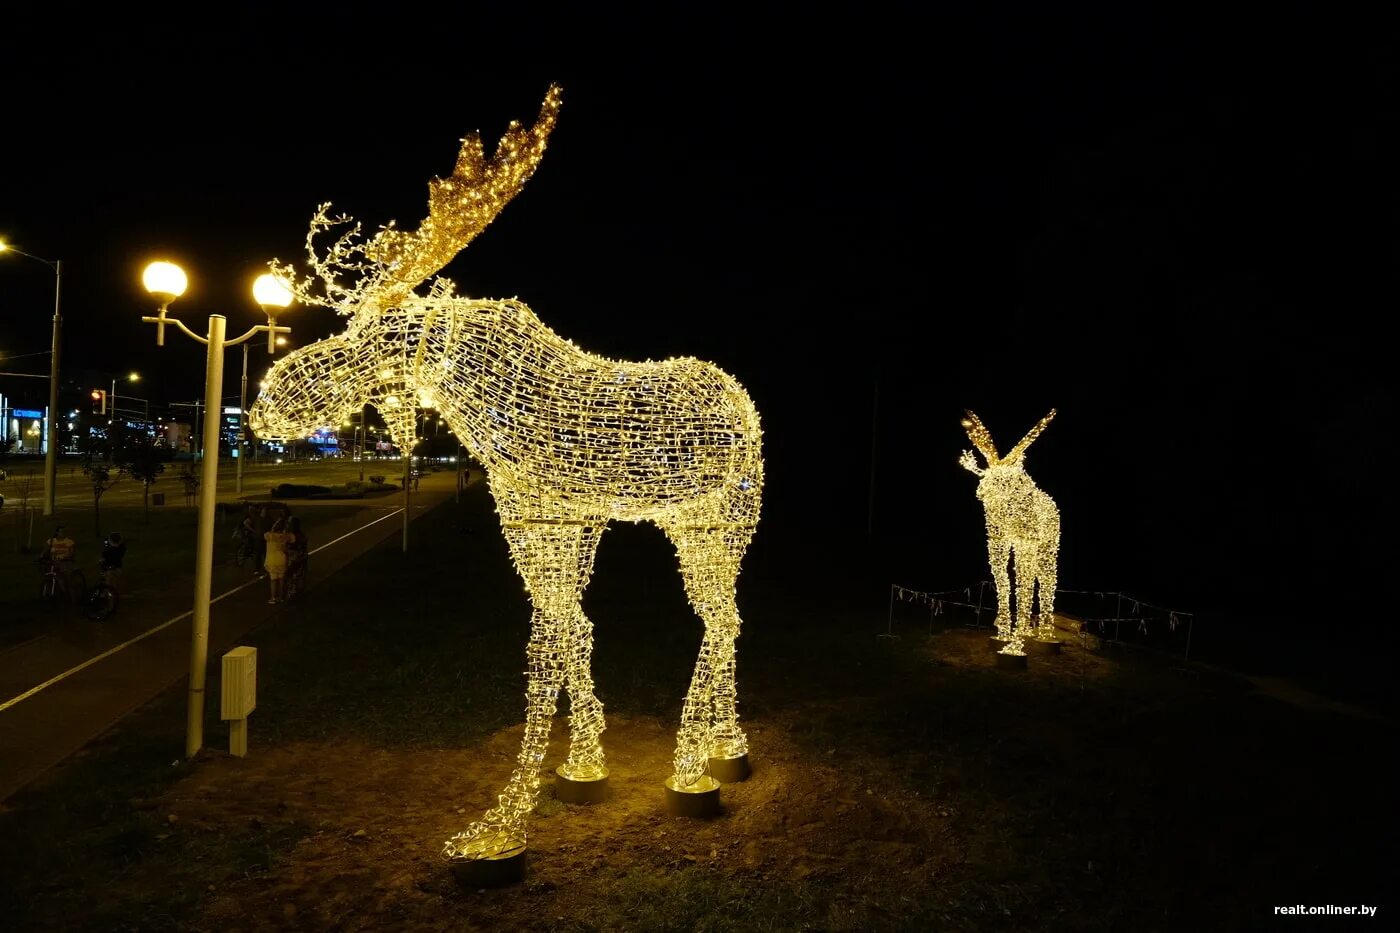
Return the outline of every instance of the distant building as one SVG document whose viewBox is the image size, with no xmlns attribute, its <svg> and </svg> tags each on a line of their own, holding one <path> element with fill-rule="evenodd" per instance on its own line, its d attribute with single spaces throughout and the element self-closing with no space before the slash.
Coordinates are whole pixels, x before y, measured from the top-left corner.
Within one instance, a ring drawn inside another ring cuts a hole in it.
<svg viewBox="0 0 1400 933">
<path fill-rule="evenodd" d="M 192 440 L 193 436 L 192 427 L 189 423 L 175 422 L 167 422 L 164 426 L 163 438 L 166 445 L 177 453 L 185 453 L 192 452 Z"/>
</svg>

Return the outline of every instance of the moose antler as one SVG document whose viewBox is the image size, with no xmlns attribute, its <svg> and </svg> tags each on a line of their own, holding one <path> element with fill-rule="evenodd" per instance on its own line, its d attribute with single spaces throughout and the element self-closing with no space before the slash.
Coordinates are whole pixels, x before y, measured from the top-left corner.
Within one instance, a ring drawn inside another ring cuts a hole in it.
<svg viewBox="0 0 1400 933">
<path fill-rule="evenodd" d="M 1015 461 L 1021 459 L 1025 451 L 1040 434 L 1056 415 L 1056 409 L 1051 409 L 1049 413 L 1040 420 L 1007 454 L 1003 461 Z"/>
<path fill-rule="evenodd" d="M 307 282 L 298 280 L 292 267 L 274 260 L 269 264 L 272 271 L 290 283 L 298 299 L 306 304 L 334 307 L 347 316 L 364 307 L 387 309 L 397 307 L 417 286 L 443 267 L 495 218 L 530 178 L 541 159 L 561 105 L 561 87 L 551 83 L 534 126 L 526 129 L 517 121 L 512 121 L 488 162 L 479 132 L 464 137 L 453 173 L 448 179 L 435 178 L 429 182 L 429 212 L 415 232 L 401 231 L 391 221 L 366 242 L 358 239 L 361 227 L 348 216 L 330 216 L 329 203 L 321 205 L 313 218 L 306 245 L 311 270 L 323 281 L 322 294 L 315 293 Z M 319 257 L 312 242 L 323 231 L 340 224 L 352 225 Z M 338 279 L 349 273 L 356 281 L 343 285 Z"/>
<path fill-rule="evenodd" d="M 429 185 L 429 214 L 414 233 L 399 230 L 391 224 L 381 229 L 365 248 L 365 255 L 383 266 L 386 272 L 379 282 L 377 301 L 380 308 L 395 308 L 412 289 L 444 266 L 492 221 L 532 175 L 546 148 L 546 141 L 556 123 L 561 103 L 561 88 L 553 83 L 548 89 L 535 125 L 527 130 L 513 120 L 499 142 L 492 160 L 486 161 L 480 133 L 472 133 L 463 139 L 453 174 L 448 179 L 434 178 Z"/>
<path fill-rule="evenodd" d="M 965 415 L 961 423 L 975 447 L 983 454 L 988 466 L 994 466 L 1001 460 L 989 431 L 985 427 L 975 413 L 970 410 L 965 410 Z"/>
</svg>

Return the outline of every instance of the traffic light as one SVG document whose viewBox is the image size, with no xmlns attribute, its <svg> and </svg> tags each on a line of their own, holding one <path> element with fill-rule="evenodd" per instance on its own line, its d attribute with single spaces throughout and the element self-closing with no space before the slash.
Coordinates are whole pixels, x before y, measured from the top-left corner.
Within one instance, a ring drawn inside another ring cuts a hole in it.
<svg viewBox="0 0 1400 933">
<path fill-rule="evenodd" d="M 90 396 L 92 403 L 92 414 L 105 415 L 107 412 L 107 391 L 102 389 L 95 388 L 91 391 Z"/>
</svg>

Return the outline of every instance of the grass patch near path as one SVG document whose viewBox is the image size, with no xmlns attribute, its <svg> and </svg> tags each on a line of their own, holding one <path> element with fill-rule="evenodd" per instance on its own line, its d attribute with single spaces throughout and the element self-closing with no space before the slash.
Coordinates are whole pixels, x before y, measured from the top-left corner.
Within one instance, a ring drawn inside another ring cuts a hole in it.
<svg viewBox="0 0 1400 933">
<path fill-rule="evenodd" d="M 585 606 L 596 626 L 595 681 L 607 708 L 613 799 L 599 807 L 569 808 L 545 796 L 533 823 L 527 882 L 497 891 L 461 891 L 437 858 L 441 842 L 489 807 L 512 768 L 521 730 L 528 605 L 481 489 L 457 506 L 446 504 L 414 523 L 412 554 L 388 540 L 248 639 L 259 648 L 259 699 L 246 760 L 219 754 L 172 767 L 182 743 L 183 694 L 172 690 L 6 804 L 1 821 L 0 911 L 20 929 L 961 930 L 1240 930 L 1268 924 L 1274 904 L 1384 903 L 1394 818 L 1393 726 L 1282 704 L 1233 681 L 1186 679 L 1148 661 L 1070 649 L 1019 674 L 997 671 L 983 631 L 901 629 L 901 639 L 877 639 L 885 609 L 834 602 L 777 558 L 741 578 L 740 700 L 756 774 L 724 789 L 725 816 L 702 824 L 664 817 L 660 803 L 682 701 L 701 639 L 668 548 L 654 528 L 622 526 L 605 536 Z M 568 723 L 561 708 L 546 766 L 563 756 Z M 228 734 L 212 710 L 206 733 L 215 746 Z"/>
</svg>

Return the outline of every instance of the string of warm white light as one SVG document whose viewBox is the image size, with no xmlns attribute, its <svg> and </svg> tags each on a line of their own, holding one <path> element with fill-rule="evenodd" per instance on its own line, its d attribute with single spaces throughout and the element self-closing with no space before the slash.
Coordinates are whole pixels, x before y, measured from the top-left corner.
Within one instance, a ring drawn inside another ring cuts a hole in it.
<svg viewBox="0 0 1400 933">
<path fill-rule="evenodd" d="M 1052 408 L 1005 457 L 999 456 L 991 435 L 975 414 L 969 410 L 961 423 L 987 465 L 979 466 L 973 451 L 964 451 L 958 462 L 980 477 L 976 493 L 984 506 L 990 564 L 996 590 L 998 607 L 995 623 L 999 637 L 1006 642 L 1000 653 L 1023 655 L 1025 637 L 1053 639 L 1053 615 L 1060 530 L 1059 512 L 1052 498 L 1039 489 L 1024 470 L 1024 452 L 1056 415 Z M 1014 557 L 1016 580 L 1016 615 L 1011 612 L 1012 597 L 1008 568 Z M 1033 597 L 1038 587 L 1040 612 L 1038 620 L 1032 613 Z"/>
<path fill-rule="evenodd" d="M 477 135 L 465 139 L 453 177 L 431 183 L 428 219 L 411 235 L 389 226 L 361 246 L 355 224 L 318 258 L 312 241 L 332 223 L 350 223 L 318 209 L 307 244 L 313 270 L 325 281 L 319 290 L 296 280 L 292 269 L 273 263 L 305 302 L 326 304 L 351 317 L 346 332 L 287 355 L 269 374 L 249 420 L 263 436 L 289 436 L 344 417 L 368 400 L 384 414 L 401 449 L 412 440 L 413 400 L 432 405 L 484 466 L 507 542 L 532 603 L 525 733 L 515 769 L 495 808 L 445 844 L 449 859 L 482 859 L 524 846 L 528 816 L 535 806 L 551 723 L 561 688 L 570 694 L 571 746 L 561 773 L 570 780 L 591 781 L 608 774 L 600 738 L 606 723 L 591 680 L 592 625 L 579 606 L 601 534 L 610 521 L 653 521 L 675 545 L 689 600 L 706 625 L 704 639 L 684 705 L 670 785 L 682 789 L 702 787 L 709 759 L 745 756 L 748 746 L 736 712 L 735 643 L 740 627 L 734 583 L 759 516 L 763 473 L 759 416 L 741 385 L 714 365 L 690 358 L 634 363 L 598 358 L 556 335 L 520 301 L 459 299 L 448 280 L 436 279 L 425 297 L 411 292 L 483 229 L 533 172 L 558 113 L 559 90 L 552 86 L 535 127 L 525 131 L 514 123 L 488 164 Z"/>
</svg>

